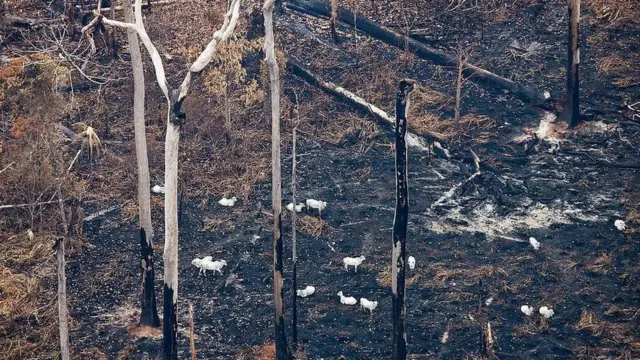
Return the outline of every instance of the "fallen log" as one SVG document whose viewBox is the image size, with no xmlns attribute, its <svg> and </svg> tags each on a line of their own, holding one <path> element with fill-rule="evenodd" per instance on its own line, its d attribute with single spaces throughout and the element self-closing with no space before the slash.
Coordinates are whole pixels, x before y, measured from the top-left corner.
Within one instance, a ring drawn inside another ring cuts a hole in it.
<svg viewBox="0 0 640 360">
<path fill-rule="evenodd" d="M 310 84 L 316 86 L 329 93 L 347 102 L 356 108 L 370 114 L 382 124 L 388 127 L 395 127 L 395 118 L 390 116 L 383 110 L 361 98 L 355 94 L 330 82 L 323 80 L 320 76 L 305 68 L 297 60 L 289 58 L 287 62 L 287 69 L 291 70 L 293 74 L 302 78 Z M 428 143 L 434 140 L 441 141 L 438 137 L 431 135 L 426 136 L 426 140 L 422 137 L 412 132 L 407 132 L 407 145 L 414 147 L 427 152 L 429 148 Z"/>
<path fill-rule="evenodd" d="M 420 58 L 432 61 L 438 65 L 456 67 L 457 63 L 456 57 L 429 47 L 413 39 L 400 34 L 388 28 L 345 9 L 341 8 L 338 11 L 338 20 L 352 26 L 357 25 L 357 29 L 392 46 L 415 53 Z M 470 64 L 466 64 L 463 74 L 474 81 L 488 84 L 498 88 L 507 90 L 522 100 L 551 111 L 553 107 L 543 93 L 529 88 L 493 73 Z M 329 5 L 317 0 L 290 0 L 283 5 L 289 9 L 306 14 L 318 17 L 331 17 L 331 10 Z"/>
</svg>

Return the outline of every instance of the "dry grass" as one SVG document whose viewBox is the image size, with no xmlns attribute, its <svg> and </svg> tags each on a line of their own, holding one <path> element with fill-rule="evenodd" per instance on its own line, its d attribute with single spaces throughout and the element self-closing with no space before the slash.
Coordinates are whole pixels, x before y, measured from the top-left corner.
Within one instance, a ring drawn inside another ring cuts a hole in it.
<svg viewBox="0 0 640 360">
<path fill-rule="evenodd" d="M 236 360 L 276 360 L 275 347 L 275 343 L 265 343 L 240 352 L 236 357 Z M 295 354 L 294 357 L 295 360 L 305 360 L 307 357 L 302 354 Z"/>
<path fill-rule="evenodd" d="M 608 56 L 598 60 L 597 67 L 598 71 L 600 75 L 619 74 L 624 73 L 630 70 L 634 66 L 631 62 L 622 58 L 616 54 L 612 54 Z"/>
<path fill-rule="evenodd" d="M 588 332 L 593 336 L 600 337 L 606 343 L 615 344 L 619 352 L 626 353 L 636 353 L 640 351 L 640 341 L 637 336 L 637 330 L 634 322 L 615 323 L 606 321 L 596 316 L 593 312 L 584 310 L 581 315 L 578 321 L 574 326 L 576 330 Z"/>
<path fill-rule="evenodd" d="M 540 333 L 547 332 L 549 329 L 549 324 L 548 320 L 541 316 L 526 316 L 524 324 L 514 327 L 513 332 L 513 337 L 534 336 Z"/>
<path fill-rule="evenodd" d="M 379 285 L 385 288 L 390 287 L 392 283 L 392 279 L 391 266 L 387 266 L 384 270 L 378 272 L 376 279 Z M 420 277 L 419 273 L 409 277 L 407 275 L 405 282 L 407 287 L 408 287 L 419 281 Z"/>
<path fill-rule="evenodd" d="M 597 274 L 604 275 L 608 274 L 608 273 L 611 268 L 613 263 L 613 259 L 606 253 L 604 253 L 596 259 L 595 259 L 593 263 L 586 266 L 586 269 L 592 272 Z"/>
<path fill-rule="evenodd" d="M 638 22 L 640 15 L 640 10 L 638 7 L 637 1 L 633 0 L 584 0 L 584 6 L 595 14 L 596 19 L 600 20 L 608 25 L 615 26 L 630 23 L 634 23 Z"/>
<path fill-rule="evenodd" d="M 478 284 L 478 280 L 502 276 L 507 276 L 507 272 L 502 268 L 489 265 L 482 266 L 478 268 L 468 269 L 464 269 L 460 268 L 456 269 L 448 269 L 444 266 L 440 264 L 435 264 L 429 268 L 429 272 L 433 274 L 433 281 L 440 286 L 444 286 L 447 281 L 458 281 L 467 286 Z"/>
<path fill-rule="evenodd" d="M 300 218 L 299 219 L 298 229 L 302 232 L 317 238 L 322 234 L 323 230 L 329 228 L 327 222 L 319 218 L 314 217 L 307 215 Z"/>
<path fill-rule="evenodd" d="M 56 348 L 57 336 L 57 310 L 55 293 L 49 289 L 43 288 L 43 280 L 54 276 L 55 262 L 48 261 L 51 257 L 49 238 L 37 236 L 31 241 L 23 234 L 14 234 L 2 239 L 3 246 L 7 250 L 0 253 L 0 359 L 17 359 L 36 358 L 42 354 L 48 349 Z"/>
<path fill-rule="evenodd" d="M 214 231 L 219 230 L 225 233 L 229 233 L 235 231 L 235 223 L 231 219 L 225 218 L 217 217 L 215 218 L 205 218 L 203 221 L 203 228 L 199 231 Z"/>
</svg>

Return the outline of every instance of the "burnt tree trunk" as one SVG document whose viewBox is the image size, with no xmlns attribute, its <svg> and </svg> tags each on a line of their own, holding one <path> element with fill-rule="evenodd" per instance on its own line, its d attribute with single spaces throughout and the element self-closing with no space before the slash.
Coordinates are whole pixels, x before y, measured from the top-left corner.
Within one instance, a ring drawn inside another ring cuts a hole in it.
<svg viewBox="0 0 640 360">
<path fill-rule="evenodd" d="M 337 19 L 342 22 L 354 26 L 357 22 L 358 30 L 397 48 L 413 52 L 420 58 L 432 61 L 439 65 L 455 68 L 458 64 L 455 56 L 443 52 L 429 47 L 415 40 L 402 35 L 379 24 L 340 7 L 337 12 Z M 483 82 L 501 89 L 505 89 L 512 93 L 522 100 L 546 109 L 553 109 L 552 105 L 547 103 L 542 93 L 526 87 L 520 84 L 470 64 L 466 64 L 463 73 L 465 77 L 479 82 Z M 331 9 L 327 4 L 319 0 L 290 0 L 284 5 L 293 10 L 315 16 L 331 17 Z"/>
<path fill-rule="evenodd" d="M 571 129 L 580 121 L 579 102 L 579 75 L 580 53 L 580 0 L 568 0 L 568 13 L 569 17 L 568 40 L 567 90 L 565 105 L 562 113 L 559 118 L 568 122 Z"/>
<path fill-rule="evenodd" d="M 60 360 L 69 360 L 70 358 L 68 327 L 67 315 L 66 284 L 65 262 L 64 249 L 64 238 L 57 238 L 54 245 L 54 249 L 56 252 L 58 272 L 58 299 L 59 321 L 60 351 Z"/>
<path fill-rule="evenodd" d="M 154 286 L 155 280 L 155 275 L 153 259 L 153 233 L 151 221 L 148 154 L 146 140 L 144 111 L 145 97 L 145 83 L 142 58 L 137 33 L 133 30 L 127 28 L 127 35 L 133 71 L 134 85 L 134 133 L 138 176 L 137 193 L 139 214 L 142 281 L 140 325 L 159 327 L 160 322 L 157 310 L 156 297 Z M 127 22 L 134 22 L 134 17 L 131 0 L 123 0 L 124 15 Z M 111 29 L 115 34 L 115 26 Z"/>
<path fill-rule="evenodd" d="M 292 142 L 292 177 L 291 181 L 292 191 L 292 202 L 293 206 L 292 217 L 292 260 L 293 264 L 292 275 L 292 342 L 293 350 L 297 351 L 297 260 L 297 246 L 296 221 L 297 219 L 296 206 L 296 141 L 297 122 L 293 129 Z M 298 107 L 297 99 L 296 95 L 296 107 Z"/>
<path fill-rule="evenodd" d="M 405 295 L 405 276 L 406 268 L 405 255 L 408 220 L 408 183 L 407 160 L 407 143 L 405 138 L 407 131 L 407 117 L 409 102 L 409 97 L 414 88 L 414 82 L 410 80 L 401 80 L 399 87 L 399 91 L 397 95 L 396 114 L 395 146 L 396 192 L 396 206 L 394 219 L 392 243 L 392 303 L 393 325 L 393 360 L 404 360 L 407 356 L 406 312 Z"/>
<path fill-rule="evenodd" d="M 193 306 L 191 302 L 189 304 L 189 330 L 190 346 L 191 360 L 196 360 L 195 339 L 194 329 L 193 310 Z"/>
<path fill-rule="evenodd" d="M 281 175 L 280 142 L 280 83 L 279 70 L 275 55 L 275 50 L 273 22 L 273 13 L 275 0 L 266 0 L 263 7 L 263 12 L 265 32 L 265 41 L 264 48 L 266 61 L 269 70 L 272 131 L 272 193 L 273 225 L 273 257 L 274 297 L 275 317 L 274 321 L 276 360 L 291 360 L 292 356 L 287 344 L 283 308 L 283 246 L 281 230 Z"/>
<path fill-rule="evenodd" d="M 152 243 L 148 240 L 145 229 L 141 227 L 139 231 L 140 235 L 141 260 L 142 274 L 142 283 L 141 306 L 140 324 L 155 327 L 160 327 L 160 320 L 157 311 L 156 299 L 154 286 L 155 282 L 155 278 Z"/>
</svg>

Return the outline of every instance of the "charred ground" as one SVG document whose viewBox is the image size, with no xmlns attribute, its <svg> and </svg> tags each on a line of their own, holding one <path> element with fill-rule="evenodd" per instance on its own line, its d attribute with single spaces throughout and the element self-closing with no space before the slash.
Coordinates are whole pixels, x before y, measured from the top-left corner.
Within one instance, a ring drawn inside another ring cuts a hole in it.
<svg viewBox="0 0 640 360">
<path fill-rule="evenodd" d="M 540 130 L 545 114 L 498 90 L 466 82 L 462 125 L 453 124 L 454 71 L 439 67 L 360 34 L 356 39 L 352 28 L 339 26 L 342 44 L 333 45 L 326 21 L 286 11 L 278 16 L 276 30 L 282 55 L 291 56 L 318 73 L 390 112 L 399 78 L 416 78 L 426 90 L 415 99 L 409 123 L 417 133 L 436 132 L 459 159 L 471 148 L 480 156 L 482 175 L 456 188 L 467 177 L 454 162 L 437 159 L 410 149 L 409 174 L 410 218 L 408 252 L 419 261 L 408 288 L 409 352 L 433 358 L 452 359 L 481 357 L 481 321 L 491 321 L 498 358 L 575 358 L 632 359 L 640 356 L 640 269 L 638 263 L 640 198 L 637 169 L 613 166 L 637 161 L 640 126 L 617 114 L 600 114 L 594 110 L 612 110 L 639 100 L 638 70 L 629 65 L 639 46 L 640 25 L 603 11 L 599 1 L 587 2 L 584 18 L 583 111 L 591 120 L 574 131 L 554 126 L 537 150 L 527 151 L 519 141 Z M 184 130 L 180 165 L 186 196 L 180 238 L 179 324 L 186 327 L 187 302 L 194 303 L 198 358 L 266 358 L 272 333 L 271 244 L 270 237 L 269 130 L 261 100 L 260 44 L 251 43 L 253 17 L 248 9 L 237 39 L 245 39 L 239 49 L 224 48 L 229 53 L 242 53 L 239 63 L 246 73 L 232 88 L 221 88 L 220 75 L 212 70 L 185 106 L 189 120 Z M 295 95 L 299 96 L 298 197 L 322 199 L 330 204 L 322 216 L 308 212 L 300 220 L 298 285 L 315 285 L 318 293 L 299 302 L 299 335 L 306 358 L 387 359 L 390 353 L 390 242 L 394 203 L 393 148 L 387 128 L 285 72 L 283 127 L 284 200 L 290 198 L 290 129 L 296 116 Z M 75 94 L 76 104 L 48 123 L 92 122 L 106 141 L 107 152 L 94 163 L 82 158 L 71 180 L 87 214 L 115 205 L 119 209 L 85 224 L 86 241 L 77 238 L 67 266 L 72 349 L 83 358 L 156 358 L 162 343 L 151 333 L 141 335 L 135 326 L 140 288 L 131 113 L 131 82 L 125 79 L 97 92 Z M 395 4 L 348 2 L 350 9 L 390 26 L 413 23 L 412 30 L 425 28 L 428 44 L 453 53 L 460 43 L 471 49 L 470 62 L 561 98 L 563 94 L 566 15 L 562 1 L 504 3 L 496 0 L 481 8 L 460 7 L 446 12 L 449 1 L 432 1 L 429 6 L 408 6 L 403 14 Z M 2 254 L 2 271 L 17 277 L 3 288 L 2 305 L 40 308 L 51 303 L 55 284 L 50 275 L 54 265 L 43 249 L 55 228 L 21 221 L 25 214 L 17 210 L 4 220 L 12 231 L 1 234 L 16 250 Z M 146 17 L 151 38 L 158 42 L 173 80 L 220 22 L 220 6 L 176 4 L 156 8 Z M 3 330 L 22 328 L 29 343 L 49 344 L 46 350 L 33 346 L 33 357 L 55 358 L 55 324 L 49 307 L 45 316 L 31 312 L 3 323 Z M 162 179 L 163 103 L 150 67 L 146 69 L 151 176 Z M 162 279 L 162 196 L 152 198 L 159 293 Z M 191 259 L 207 255 L 228 260 L 223 276 L 198 276 Z M 373 315 L 340 305 L 336 293 L 342 289 L 347 295 L 378 300 L 380 305 Z M 547 321 L 525 316 L 518 309 L 524 304 L 553 307 L 557 315 Z M 344 272 L 341 257 L 364 254 L 367 259 L 357 274 Z M 19 232 L 35 224 L 41 235 L 35 243 L 21 244 Z M 525 56 L 511 46 L 514 40 L 527 46 L 536 40 L 543 48 Z M 240 195 L 237 207 L 224 209 L 216 204 L 221 195 Z M 224 56 L 218 64 L 237 74 L 234 60 Z M 187 332 L 180 334 L 181 357 L 188 357 Z M 613 226 L 614 219 L 626 219 L 629 229 L 622 233 Z M 290 250 L 290 219 L 285 218 L 285 247 Z M 6 130 L 2 137 L 7 144 L 23 144 Z M 543 244 L 535 252 L 526 242 L 531 235 Z M 14 288 L 29 281 L 40 284 L 40 288 Z M 58 160 L 66 164 L 76 151 L 71 149 Z M 7 129 L 13 128 L 17 117 L 6 116 Z M 7 358 L 23 358 L 25 354 L 7 351 Z M 115 65 L 126 77 L 128 62 Z M 224 286 L 231 269 L 238 279 Z M 556 153 L 547 151 L 558 140 L 561 146 Z M 290 279 L 290 266 L 285 264 L 285 278 Z M 223 107 L 233 110 L 229 122 Z M 452 197 L 442 197 L 455 187 Z"/>
</svg>

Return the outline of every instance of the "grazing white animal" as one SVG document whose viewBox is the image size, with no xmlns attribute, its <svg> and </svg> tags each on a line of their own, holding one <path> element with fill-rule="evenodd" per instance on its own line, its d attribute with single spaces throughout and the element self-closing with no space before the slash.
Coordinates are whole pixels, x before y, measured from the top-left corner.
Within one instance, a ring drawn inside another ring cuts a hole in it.
<svg viewBox="0 0 640 360">
<path fill-rule="evenodd" d="M 376 301 L 369 301 L 369 300 L 365 298 L 361 298 L 360 301 L 360 305 L 362 310 L 368 309 L 370 312 L 371 315 L 372 313 L 372 311 L 375 310 L 378 304 L 378 302 Z"/>
<path fill-rule="evenodd" d="M 410 270 L 414 270 L 415 269 L 416 261 L 414 257 L 413 256 L 409 256 L 408 261 L 408 263 Z"/>
<path fill-rule="evenodd" d="M 540 244 L 535 238 L 531 237 L 530 236 L 529 241 L 530 245 L 532 246 L 534 250 L 538 250 L 540 246 Z"/>
<path fill-rule="evenodd" d="M 541 307 L 540 307 L 539 311 L 540 315 L 541 315 L 547 319 L 551 318 L 554 314 L 554 311 L 545 306 Z"/>
<path fill-rule="evenodd" d="M 353 297 L 346 297 L 344 296 L 342 291 L 341 291 L 336 295 L 340 296 L 340 302 L 345 305 L 353 305 L 357 304 L 357 300 Z"/>
<path fill-rule="evenodd" d="M 165 194 L 165 190 L 164 186 L 163 186 L 156 185 L 152 187 L 151 191 L 157 194 Z"/>
<path fill-rule="evenodd" d="M 30 241 L 33 241 L 35 235 L 34 234 L 32 230 L 30 229 L 27 230 L 27 235 Z"/>
<path fill-rule="evenodd" d="M 624 221 L 622 220 L 617 220 L 614 222 L 614 226 L 620 231 L 624 231 L 626 229 L 626 225 Z"/>
<path fill-rule="evenodd" d="M 238 199 L 235 197 L 228 199 L 225 197 L 224 197 L 218 201 L 219 204 L 223 206 L 229 207 L 233 207 Z"/>
<path fill-rule="evenodd" d="M 298 203 L 300 204 L 295 205 L 295 211 L 299 213 L 300 211 L 301 213 L 302 209 L 306 206 L 302 203 Z M 290 210 L 288 211 L 293 211 L 294 208 L 294 204 L 292 203 L 288 203 L 290 204 L 286 205 L 286 209 Z"/>
<path fill-rule="evenodd" d="M 533 314 L 534 308 L 530 306 L 526 305 L 522 305 L 520 309 L 522 313 L 523 313 L 527 316 L 531 316 Z"/>
<path fill-rule="evenodd" d="M 490 297 L 486 299 L 485 302 L 485 306 L 489 306 L 493 303 L 494 299 L 493 297 Z"/>
<path fill-rule="evenodd" d="M 228 264 L 225 260 L 210 261 L 210 260 L 207 261 L 203 260 L 200 265 L 201 273 L 202 271 L 206 277 L 206 271 L 208 270 L 213 271 L 217 271 L 221 274 L 222 274 L 221 269 Z"/>
<path fill-rule="evenodd" d="M 365 260 L 365 256 L 361 256 L 353 258 L 351 257 L 347 257 L 343 258 L 343 262 L 346 270 L 348 271 L 348 266 L 353 266 L 355 267 L 355 271 L 357 274 L 357 267 Z"/>
<path fill-rule="evenodd" d="M 545 90 L 543 94 L 543 95 L 545 99 L 549 99 L 551 96 L 550 92 Z"/>
<path fill-rule="evenodd" d="M 315 292 L 315 287 L 308 285 L 302 290 L 297 290 L 297 296 L 305 298 L 306 297 L 314 294 Z"/>
<path fill-rule="evenodd" d="M 199 258 L 195 258 L 193 261 L 192 259 L 192 265 L 197 266 L 195 267 L 201 268 L 201 264 L 203 261 L 208 262 L 212 261 L 212 256 L 207 256 L 201 259 Z"/>
<path fill-rule="evenodd" d="M 317 209 L 321 215 L 321 213 L 326 207 L 327 205 L 327 203 L 319 200 L 311 199 L 307 199 L 306 201 L 306 205 L 308 208 Z"/>
</svg>

